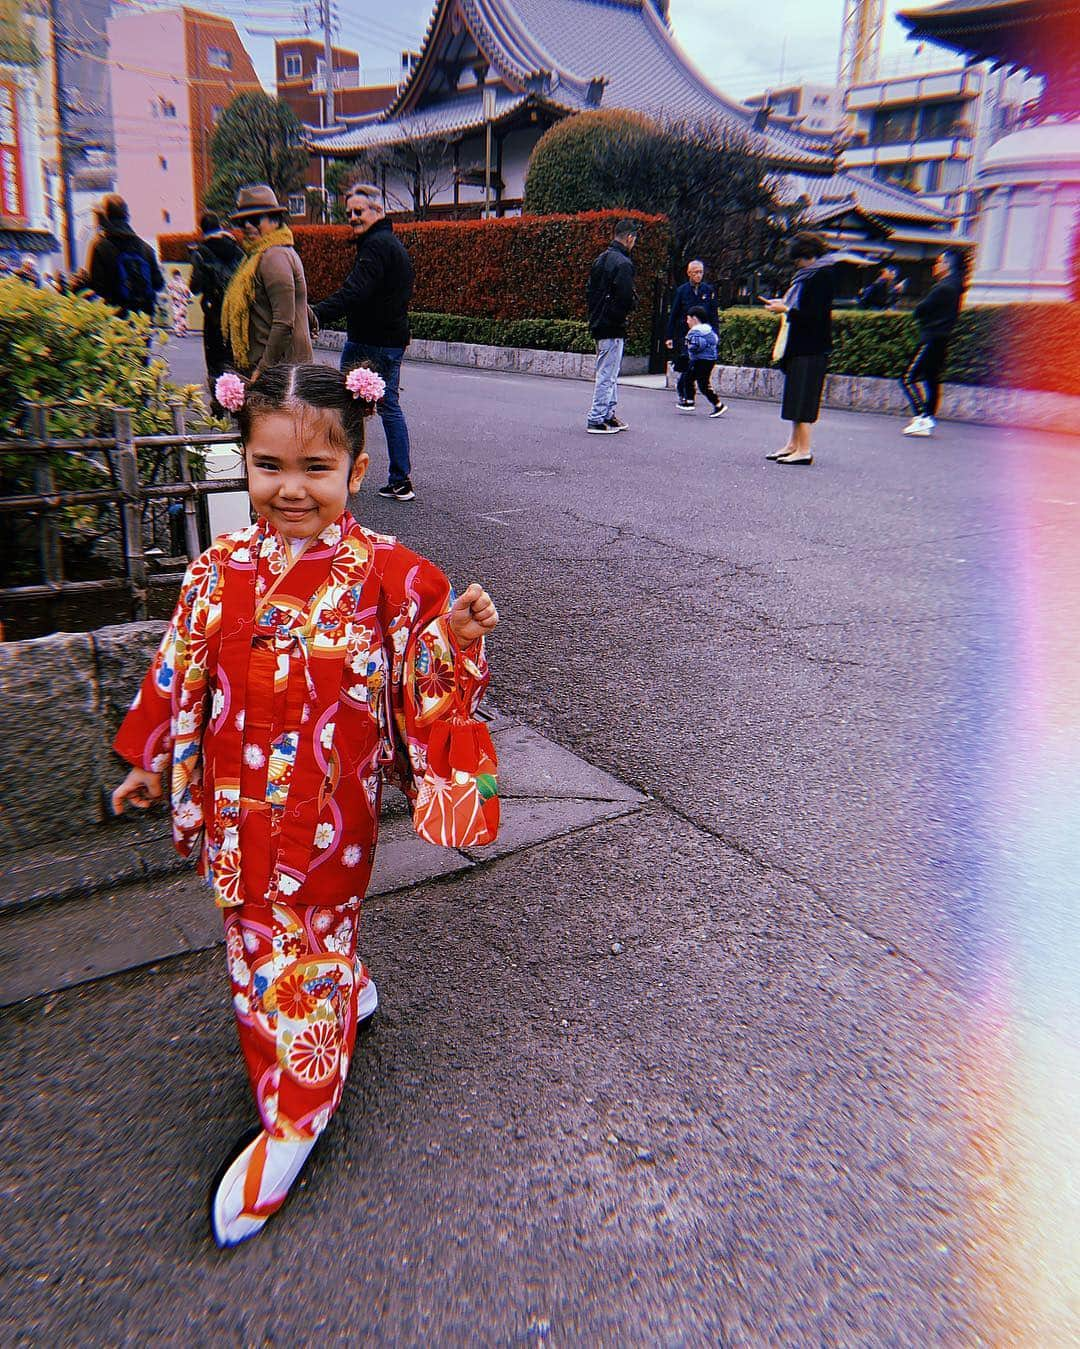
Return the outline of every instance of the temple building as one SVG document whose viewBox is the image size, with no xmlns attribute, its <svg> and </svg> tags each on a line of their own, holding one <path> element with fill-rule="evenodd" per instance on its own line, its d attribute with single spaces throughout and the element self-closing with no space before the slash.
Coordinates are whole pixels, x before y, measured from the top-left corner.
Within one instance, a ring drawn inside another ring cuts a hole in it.
<svg viewBox="0 0 1080 1349">
<path fill-rule="evenodd" d="M 1080 20 L 1074 0 L 950 0 L 930 8 L 903 12 L 898 16 L 913 40 L 933 42 L 965 56 L 969 62 L 1026 71 L 1044 80 L 1042 91 L 985 153 L 975 179 L 978 205 L 976 266 L 967 298 L 976 304 L 1069 299 L 1070 255 L 1080 210 Z"/>
<path fill-rule="evenodd" d="M 767 116 L 719 93 L 694 69 L 671 36 L 666 0 L 438 0 L 415 68 L 390 105 L 374 115 L 342 118 L 335 129 L 310 128 L 309 144 L 319 155 L 344 158 L 387 147 L 419 152 L 428 215 L 484 202 L 485 132 L 490 119 L 493 143 L 491 198 L 494 214 L 520 211 L 528 160 L 538 139 L 556 120 L 589 109 L 625 109 L 674 120 L 711 121 L 746 133 L 777 169 L 827 177 L 834 169 L 831 137 L 795 128 L 791 118 Z M 388 184 L 388 206 L 409 209 L 418 184 Z"/>
</svg>

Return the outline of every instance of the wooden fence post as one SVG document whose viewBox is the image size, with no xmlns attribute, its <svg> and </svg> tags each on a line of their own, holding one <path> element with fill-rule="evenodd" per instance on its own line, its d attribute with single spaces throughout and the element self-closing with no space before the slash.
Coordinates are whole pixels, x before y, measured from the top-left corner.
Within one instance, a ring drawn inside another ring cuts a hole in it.
<svg viewBox="0 0 1080 1349">
<path fill-rule="evenodd" d="M 63 563 L 60 534 L 56 521 L 55 511 L 41 510 L 38 527 L 41 570 L 44 584 L 60 587 L 63 581 Z M 33 475 L 35 491 L 42 495 L 52 495 L 56 493 L 55 475 L 48 455 L 35 453 L 33 457 Z M 27 426 L 32 439 L 43 442 L 48 440 L 47 411 L 41 404 L 28 404 L 27 409 Z"/>
<path fill-rule="evenodd" d="M 185 548 L 189 562 L 195 560 L 201 552 L 198 525 L 196 500 L 193 492 L 183 497 Z M 181 443 L 178 447 L 178 459 L 180 478 L 184 484 L 191 484 L 192 480 L 187 443 Z M 178 437 L 186 434 L 186 415 L 183 406 L 174 402 L 172 409 L 174 428 Z"/>
<path fill-rule="evenodd" d="M 131 592 L 131 613 L 133 621 L 144 621 L 147 616 L 147 571 L 142 534 L 142 497 L 139 477 L 136 448 L 133 442 L 132 413 L 131 409 L 114 409 L 114 435 L 116 444 L 117 472 L 124 498 L 121 504 L 125 568 Z"/>
</svg>

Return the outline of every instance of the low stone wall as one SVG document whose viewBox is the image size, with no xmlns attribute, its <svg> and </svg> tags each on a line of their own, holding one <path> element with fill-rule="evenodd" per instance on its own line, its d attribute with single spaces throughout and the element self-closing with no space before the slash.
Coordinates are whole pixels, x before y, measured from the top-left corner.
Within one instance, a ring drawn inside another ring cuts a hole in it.
<svg viewBox="0 0 1080 1349">
<path fill-rule="evenodd" d="M 1017 427 L 1075 434 L 1080 433 L 1080 397 L 1035 391 L 948 384 L 943 385 L 938 419 L 1008 427 Z M 826 378 L 822 405 L 829 408 L 910 416 L 910 408 L 897 380 L 830 374 Z M 777 368 L 718 366 L 713 379 L 719 393 L 736 398 L 757 399 L 780 404 L 783 386 L 783 374 Z M 676 376 L 669 367 L 666 387 L 674 389 Z"/>
<path fill-rule="evenodd" d="M 414 339 L 407 348 L 406 360 L 474 368 L 486 370 L 579 379 L 593 381 L 595 372 L 595 354 L 491 346 L 467 343 Z M 322 350 L 341 351 L 345 342 L 345 333 L 330 331 L 318 334 L 314 344 Z M 621 374 L 628 375 L 647 373 L 648 358 L 627 356 L 622 361 Z"/>
<path fill-rule="evenodd" d="M 0 699 L 5 711 L 5 734 L 0 739 L 0 854 L 69 837 L 104 824 L 109 817 L 108 796 L 124 775 L 124 765 L 110 752 L 111 741 L 138 688 L 161 637 L 162 622 L 116 625 L 85 633 L 59 633 L 29 641 L 0 643 Z"/>
</svg>

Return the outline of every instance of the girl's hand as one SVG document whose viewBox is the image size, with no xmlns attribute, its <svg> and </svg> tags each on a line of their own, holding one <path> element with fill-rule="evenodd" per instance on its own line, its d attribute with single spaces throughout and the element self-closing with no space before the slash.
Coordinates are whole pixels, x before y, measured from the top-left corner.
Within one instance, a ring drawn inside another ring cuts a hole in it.
<svg viewBox="0 0 1080 1349">
<path fill-rule="evenodd" d="M 114 814 L 121 815 L 128 803 L 140 810 L 146 810 L 162 798 L 162 774 L 135 767 L 131 769 L 126 778 L 112 793 L 111 802 Z"/>
<path fill-rule="evenodd" d="M 477 583 L 472 583 L 456 600 L 448 616 L 449 626 L 458 644 L 464 647 L 470 646 L 479 638 L 493 631 L 500 619 L 490 595 Z"/>
</svg>

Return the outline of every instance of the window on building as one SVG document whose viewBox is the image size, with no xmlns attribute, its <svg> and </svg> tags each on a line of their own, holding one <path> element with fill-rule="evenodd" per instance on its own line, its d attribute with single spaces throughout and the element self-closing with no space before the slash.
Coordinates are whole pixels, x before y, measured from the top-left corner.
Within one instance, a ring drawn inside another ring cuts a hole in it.
<svg viewBox="0 0 1080 1349">
<path fill-rule="evenodd" d="M 919 138 L 924 139 L 944 139 L 957 134 L 956 128 L 963 122 L 963 104 L 957 101 L 940 103 L 924 107 L 921 111 L 919 121 Z"/>
<path fill-rule="evenodd" d="M 171 223 L 171 213 L 166 209 L 162 209 L 162 215 L 163 223 Z"/>
<path fill-rule="evenodd" d="M 159 115 L 166 118 L 176 118 L 177 114 L 175 105 L 170 101 L 166 99 L 162 96 L 158 96 L 153 105 L 154 115 Z"/>
<path fill-rule="evenodd" d="M 924 179 L 924 190 L 929 193 L 936 193 L 941 190 L 942 166 L 942 161 L 933 161 L 926 164 Z"/>
<path fill-rule="evenodd" d="M 231 54 L 224 49 L 214 46 L 208 46 L 206 55 L 208 64 L 213 67 L 221 69 L 230 70 L 232 65 Z"/>
<path fill-rule="evenodd" d="M 168 172 L 168 162 L 166 158 L 159 155 L 159 168 L 163 171 Z"/>
<path fill-rule="evenodd" d="M 223 105 L 212 105 L 211 112 L 211 122 L 215 125 L 219 122 L 225 110 Z"/>
<path fill-rule="evenodd" d="M 284 77 L 288 79 L 294 79 L 302 77 L 302 56 L 298 53 L 286 53 L 283 58 L 284 68 Z"/>
<path fill-rule="evenodd" d="M 24 218 L 23 186 L 21 173 L 17 94 L 14 84 L 2 83 L 0 87 L 0 212 L 11 218 Z"/>
<path fill-rule="evenodd" d="M 880 145 L 895 144 L 910 142 L 915 138 L 916 118 L 916 109 L 908 107 L 878 111 L 874 113 L 872 142 Z"/>
<path fill-rule="evenodd" d="M 289 211 L 292 216 L 302 216 L 306 214 L 306 196 L 302 193 L 290 193 L 288 197 L 288 203 Z"/>
</svg>

